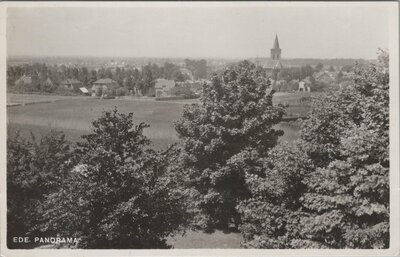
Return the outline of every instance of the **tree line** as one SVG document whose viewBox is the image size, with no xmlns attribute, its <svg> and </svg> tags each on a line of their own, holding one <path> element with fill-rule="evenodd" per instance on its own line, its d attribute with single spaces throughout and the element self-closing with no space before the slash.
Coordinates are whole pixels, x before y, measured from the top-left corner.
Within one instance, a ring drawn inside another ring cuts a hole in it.
<svg viewBox="0 0 400 257">
<path fill-rule="evenodd" d="M 188 72 L 182 72 L 181 68 L 177 65 L 172 63 L 166 62 L 161 66 L 154 64 L 148 64 L 143 66 L 139 69 L 133 66 L 121 67 L 102 67 L 98 69 L 89 69 L 84 66 L 49 65 L 37 63 L 11 66 L 7 65 L 7 90 L 18 93 L 27 92 L 31 92 L 62 93 L 66 91 L 58 86 L 66 79 L 75 79 L 83 83 L 84 87 L 91 87 L 92 83 L 99 79 L 106 78 L 110 78 L 117 82 L 119 86 L 124 88 L 130 92 L 134 92 L 141 91 L 144 95 L 153 87 L 156 79 L 161 78 L 173 80 L 180 82 L 193 79 L 206 79 L 208 75 L 208 69 L 206 60 L 193 60 L 185 59 L 185 66 Z M 31 77 L 32 81 L 30 84 L 16 85 L 16 81 L 24 75 Z M 46 85 L 46 79 L 50 79 L 52 86 Z"/>
<path fill-rule="evenodd" d="M 150 149 L 148 139 L 142 134 L 148 125 L 133 122 L 133 114 L 122 114 L 115 110 L 106 112 L 92 123 L 92 132 L 75 145 L 66 141 L 62 133 L 49 135 L 40 139 L 27 140 L 20 137 L 8 137 L 7 146 L 8 246 L 15 247 L 11 242 L 13 236 L 32 234 L 72 236 L 81 238 L 78 248 L 168 248 L 165 238 L 188 228 L 212 231 L 216 229 L 240 232 L 243 236 L 242 246 L 246 248 L 291 249 L 302 248 L 389 248 L 389 87 L 388 54 L 384 52 L 379 57 L 379 63 L 355 68 L 355 75 L 351 86 L 337 91 L 331 91 L 313 100 L 312 110 L 302 123 L 300 139 L 292 143 L 278 142 L 284 132 L 274 127 L 285 113 L 284 107 L 272 103 L 274 92 L 264 72 L 246 60 L 213 77 L 211 85 L 203 85 L 203 96 L 200 103 L 185 106 L 181 119 L 174 123 L 181 143 L 159 152 Z"/>
</svg>

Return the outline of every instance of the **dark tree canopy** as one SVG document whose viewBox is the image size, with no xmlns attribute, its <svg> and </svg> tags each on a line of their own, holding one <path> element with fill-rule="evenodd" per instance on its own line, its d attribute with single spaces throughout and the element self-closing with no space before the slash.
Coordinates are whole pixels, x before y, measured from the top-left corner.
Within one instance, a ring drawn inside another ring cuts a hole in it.
<svg viewBox="0 0 400 257">
<path fill-rule="evenodd" d="M 250 188 L 252 192 L 252 198 L 241 202 L 238 208 L 242 216 L 241 231 L 244 237 L 244 247 L 259 248 L 387 248 L 389 244 L 389 79 L 387 53 L 382 53 L 379 64 L 357 68 L 353 85 L 337 92 L 333 92 L 314 100 L 313 108 L 302 126 L 301 139 L 292 145 L 278 147 L 274 149 L 261 176 L 254 175 L 248 178 Z"/>
<path fill-rule="evenodd" d="M 248 162 L 257 161 L 257 155 L 265 156 L 269 149 L 275 146 L 278 138 L 284 132 L 273 129 L 273 125 L 279 122 L 284 112 L 283 108 L 272 106 L 272 98 L 274 91 L 270 90 L 270 84 L 263 71 L 250 62 L 245 61 L 212 78 L 212 84 L 204 85 L 202 103 L 185 106 L 181 120 L 176 123 L 176 129 L 182 142 L 181 167 L 183 172 L 186 176 L 190 191 L 190 201 L 192 209 L 197 210 L 196 225 L 205 228 L 223 228 L 236 227 L 241 222 L 235 208 L 239 200 L 245 198 L 249 195 L 244 179 L 247 172 L 256 173 L 256 170 L 247 170 L 242 168 Z"/>
<path fill-rule="evenodd" d="M 44 205 L 46 223 L 43 228 L 65 237 L 73 235 L 82 239 L 77 247 L 86 248 L 167 248 L 166 237 L 177 231 L 185 219 L 185 212 L 179 195 L 175 194 L 167 169 L 168 160 L 168 153 L 158 153 L 148 148 L 149 140 L 143 135 L 143 131 L 148 125 L 141 123 L 136 126 L 133 122 L 133 115 L 118 113 L 116 109 L 111 112 L 104 112 L 103 116 L 93 122 L 93 133 L 82 137 L 85 142 L 77 144 L 75 165 L 66 181 L 59 191 L 49 195 Z"/>
</svg>

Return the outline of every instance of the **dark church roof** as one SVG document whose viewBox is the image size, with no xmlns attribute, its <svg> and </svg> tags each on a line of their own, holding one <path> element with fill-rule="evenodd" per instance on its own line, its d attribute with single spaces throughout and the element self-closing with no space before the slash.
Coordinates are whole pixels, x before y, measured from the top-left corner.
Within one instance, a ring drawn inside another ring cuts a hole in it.
<svg viewBox="0 0 400 257">
<path fill-rule="evenodd" d="M 279 49 L 280 47 L 279 48 L 279 43 L 277 35 L 276 35 L 273 47 L 273 49 Z"/>
</svg>

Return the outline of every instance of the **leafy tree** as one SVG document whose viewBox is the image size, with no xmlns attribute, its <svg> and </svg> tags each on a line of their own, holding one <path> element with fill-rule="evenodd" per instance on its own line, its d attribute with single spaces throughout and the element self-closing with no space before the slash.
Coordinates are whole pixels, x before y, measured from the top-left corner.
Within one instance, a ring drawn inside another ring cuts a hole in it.
<svg viewBox="0 0 400 257">
<path fill-rule="evenodd" d="M 204 85 L 202 103 L 185 106 L 182 117 L 175 126 L 182 143 L 181 162 L 181 172 L 185 176 L 188 189 L 190 208 L 196 215 L 195 224 L 206 229 L 223 229 L 236 228 L 240 222 L 240 218 L 235 208 L 239 201 L 248 197 L 250 193 L 245 185 L 245 173 L 257 173 L 257 170 L 243 168 L 249 163 L 258 162 L 259 156 L 265 156 L 270 148 L 275 147 L 278 137 L 284 133 L 271 128 L 280 121 L 284 112 L 283 108 L 272 106 L 272 98 L 274 91 L 270 90 L 270 84 L 263 71 L 247 60 L 238 65 L 230 68 L 219 75 L 213 76 L 211 85 Z"/>
<path fill-rule="evenodd" d="M 142 68 L 141 79 L 138 85 L 139 86 L 138 88 L 141 92 L 142 94 L 146 94 L 154 88 L 156 76 L 155 77 L 154 71 L 152 71 L 153 66 L 149 64 Z"/>
<path fill-rule="evenodd" d="M 315 68 L 317 71 L 321 71 L 324 66 L 322 63 L 318 63 Z"/>
<path fill-rule="evenodd" d="M 207 61 L 203 59 L 199 60 L 195 60 L 185 59 L 185 64 L 188 69 L 191 70 L 195 79 L 203 79 L 207 78 Z"/>
<path fill-rule="evenodd" d="M 309 65 L 304 65 L 306 66 L 301 66 L 300 70 L 301 76 L 300 80 L 301 79 L 303 79 L 307 77 L 311 77 L 312 76 L 314 72 L 313 68 Z"/>
<path fill-rule="evenodd" d="M 9 248 L 14 248 L 21 247 L 21 244 L 13 244 L 12 237 L 28 236 L 31 234 L 38 236 L 42 234 L 39 228 L 43 222 L 40 207 L 44 202 L 46 195 L 56 191 L 63 184 L 71 165 L 68 160 L 71 158 L 71 150 L 70 145 L 65 139 L 65 135 L 59 132 L 52 131 L 49 135 L 43 137 L 38 142 L 32 134 L 31 140 L 25 139 L 18 134 L 14 136 L 9 136 L 7 140 L 7 240 Z"/>
<path fill-rule="evenodd" d="M 167 164 L 170 157 L 168 153 L 158 153 L 148 148 L 149 141 L 143 134 L 143 130 L 149 126 L 143 123 L 136 125 L 132 121 L 133 114 L 120 114 L 116 109 L 111 112 L 104 112 L 102 116 L 93 122 L 93 133 L 83 136 L 84 141 L 79 143 L 76 152 L 75 166 L 70 175 L 59 191 L 48 196 L 44 209 L 47 210 L 44 216 L 47 222 L 44 229 L 54 232 L 62 236 L 75 236 L 82 239 L 77 247 L 84 248 L 167 248 L 166 237 L 177 231 L 184 220 L 185 215 L 180 195 L 173 190 L 173 182 L 168 174 Z"/>
<path fill-rule="evenodd" d="M 290 147 L 280 146 L 273 150 L 262 174 L 257 177 L 247 176 L 247 182 L 252 192 L 252 198 L 242 202 L 238 207 L 243 223 L 240 228 L 244 236 L 244 246 L 260 248 L 387 248 L 389 244 L 389 93 L 389 82 L 388 63 L 382 60 L 388 60 L 387 53 L 382 53 L 379 59 L 381 64 L 356 69 L 354 85 L 345 89 L 329 93 L 325 96 L 314 100 L 313 108 L 308 117 L 302 124 L 301 139 Z"/>
<path fill-rule="evenodd" d="M 352 65 L 346 65 L 342 67 L 341 70 L 342 71 L 347 72 L 351 72 L 353 70 L 354 66 Z"/>
</svg>

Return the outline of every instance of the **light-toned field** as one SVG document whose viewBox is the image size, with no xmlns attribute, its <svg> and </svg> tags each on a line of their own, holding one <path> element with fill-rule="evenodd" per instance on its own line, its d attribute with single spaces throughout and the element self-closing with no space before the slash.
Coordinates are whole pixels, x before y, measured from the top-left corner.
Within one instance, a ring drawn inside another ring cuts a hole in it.
<svg viewBox="0 0 400 257">
<path fill-rule="evenodd" d="M 52 130 L 61 130 L 65 132 L 68 139 L 72 141 L 79 141 L 81 135 L 88 134 L 91 129 L 91 122 L 100 116 L 103 111 L 109 111 L 117 107 L 119 111 L 126 113 L 130 112 L 134 112 L 134 118 L 136 122 L 145 122 L 150 124 L 150 128 L 146 129 L 144 133 L 153 141 L 156 147 L 161 147 L 177 141 L 177 137 L 173 125 L 173 121 L 179 119 L 183 105 L 174 104 L 162 102 L 146 102 L 118 100 L 84 99 L 71 99 L 48 103 L 41 103 L 30 105 L 9 107 L 7 111 L 8 117 L 8 134 L 11 136 L 16 130 L 20 130 L 23 135 L 27 135 L 29 130 L 35 134 L 40 135 L 46 134 Z"/>
<path fill-rule="evenodd" d="M 25 94 L 17 94 L 7 93 L 7 106 L 23 105 L 27 105 L 39 103 L 46 103 L 53 102 L 61 100 L 80 99 L 88 98 L 89 97 L 77 96 L 69 96 L 47 95 Z"/>
<path fill-rule="evenodd" d="M 119 111 L 126 113 L 133 112 L 135 121 L 148 123 L 151 126 L 143 132 L 150 138 L 154 146 L 158 148 L 164 148 L 169 144 L 177 142 L 178 138 L 174 128 L 173 122 L 180 119 L 184 103 L 189 103 L 191 101 L 175 102 L 160 101 L 114 100 L 110 100 L 76 97 L 63 97 L 59 99 L 52 96 L 38 96 L 35 98 L 46 102 L 41 102 L 29 105 L 7 107 L 7 113 L 8 135 L 12 136 L 18 129 L 22 135 L 28 135 L 31 131 L 36 135 L 43 135 L 48 133 L 52 130 L 60 130 L 65 132 L 68 139 L 72 141 L 79 141 L 81 136 L 90 132 L 91 126 L 91 122 L 100 116 L 103 111 L 109 111 L 117 107 Z M 286 140 L 291 141 L 298 137 L 298 127 L 295 122 L 283 122 L 276 126 L 278 128 L 284 130 L 285 134 L 281 140 Z M 297 116 L 308 111 L 308 107 L 303 105 L 292 105 L 288 108 L 292 108 L 291 112 Z M 23 95 L 18 96 L 22 102 L 25 96 L 29 101 L 36 96 L 33 95 Z M 287 100 L 287 95 L 276 95 L 277 102 L 281 98 Z M 44 101 L 48 97 L 56 101 Z M 289 94 L 294 100 L 293 95 Z"/>
</svg>

